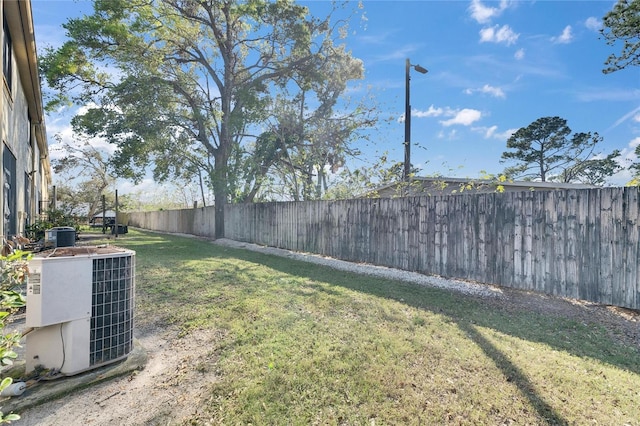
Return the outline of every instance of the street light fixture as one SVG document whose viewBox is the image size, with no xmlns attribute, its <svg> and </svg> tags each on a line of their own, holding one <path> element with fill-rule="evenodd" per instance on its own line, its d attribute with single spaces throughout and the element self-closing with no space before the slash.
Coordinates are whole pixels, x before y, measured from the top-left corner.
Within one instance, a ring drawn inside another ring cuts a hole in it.
<svg viewBox="0 0 640 426">
<path fill-rule="evenodd" d="M 418 64 L 412 65 L 410 61 L 408 57 L 406 60 L 406 91 L 405 114 L 405 140 L 404 144 L 405 152 L 404 162 L 403 179 L 407 183 L 410 178 L 410 171 L 411 167 L 410 156 L 411 134 L 411 117 L 410 94 L 410 68 L 412 67 L 419 73 L 425 74 L 429 71 Z"/>
</svg>

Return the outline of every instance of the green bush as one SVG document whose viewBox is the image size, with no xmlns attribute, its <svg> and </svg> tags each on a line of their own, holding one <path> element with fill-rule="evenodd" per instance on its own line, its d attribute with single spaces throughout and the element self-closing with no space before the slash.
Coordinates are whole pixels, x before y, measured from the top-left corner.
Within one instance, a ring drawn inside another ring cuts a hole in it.
<svg viewBox="0 0 640 426">
<path fill-rule="evenodd" d="M 77 233 L 81 228 L 75 219 L 65 215 L 61 210 L 52 210 L 47 213 L 48 220 L 38 220 L 30 225 L 26 226 L 25 231 L 26 237 L 33 241 L 39 241 L 45 238 L 45 230 L 57 227 L 69 226 L 75 228 Z"/>
<path fill-rule="evenodd" d="M 0 366 L 11 365 L 18 355 L 13 349 L 19 346 L 21 338 L 20 332 L 16 331 L 4 334 L 4 329 L 11 315 L 15 313 L 18 309 L 25 306 L 26 302 L 23 295 L 20 291 L 20 287 L 25 284 L 28 276 L 28 261 L 31 256 L 31 253 L 16 250 L 8 244 L 3 247 L 0 256 L 0 328 L 3 330 L 0 333 Z M 12 413 L 6 415 L 0 410 L 0 423 L 9 423 L 20 418 L 17 414 Z M 0 382 L 0 392 L 13 383 L 12 377 L 5 377 Z"/>
</svg>

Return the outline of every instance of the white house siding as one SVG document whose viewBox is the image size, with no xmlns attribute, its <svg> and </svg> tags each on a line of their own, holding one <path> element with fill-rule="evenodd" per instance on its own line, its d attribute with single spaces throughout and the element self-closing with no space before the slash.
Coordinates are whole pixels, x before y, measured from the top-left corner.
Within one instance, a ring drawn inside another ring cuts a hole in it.
<svg viewBox="0 0 640 426">
<path fill-rule="evenodd" d="M 29 133 L 28 108 L 23 88 L 20 80 L 14 78 L 14 95 L 12 100 L 5 91 L 6 120 L 8 124 L 6 133 L 3 137 L 3 165 L 2 184 L 4 201 L 3 206 L 3 226 L 7 227 L 7 221 L 11 222 L 11 228 L 4 230 L 3 235 L 21 232 L 20 225 L 25 215 L 25 204 L 22 196 L 25 186 L 25 173 L 30 172 Z M 9 183 L 4 158 L 9 153 L 16 158 L 16 165 L 15 176 L 11 178 L 15 185 Z M 6 198 L 9 191 L 13 192 L 14 199 L 11 206 L 8 205 Z"/>
<path fill-rule="evenodd" d="M 41 209 L 41 202 L 47 199 L 51 176 L 45 132 L 40 83 L 37 73 L 37 63 L 30 1 L 1 0 L 0 15 L 7 24 L 12 44 L 12 78 L 9 82 L 2 72 L 2 95 L 0 99 L 1 118 L 0 179 L 0 235 L 5 237 L 24 233 L 25 226 L 37 219 Z M 1 42 L 4 56 L 4 23 Z"/>
</svg>

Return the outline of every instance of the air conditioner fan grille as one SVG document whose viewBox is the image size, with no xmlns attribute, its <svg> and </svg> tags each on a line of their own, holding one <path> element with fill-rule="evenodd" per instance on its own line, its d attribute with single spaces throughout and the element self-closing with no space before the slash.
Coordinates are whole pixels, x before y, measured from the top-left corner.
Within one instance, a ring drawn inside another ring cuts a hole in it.
<svg viewBox="0 0 640 426">
<path fill-rule="evenodd" d="M 90 365 L 92 366 L 114 361 L 127 355 L 131 352 L 133 339 L 134 269 L 133 255 L 94 259 L 93 264 L 92 293 L 92 311 L 90 329 Z"/>
</svg>

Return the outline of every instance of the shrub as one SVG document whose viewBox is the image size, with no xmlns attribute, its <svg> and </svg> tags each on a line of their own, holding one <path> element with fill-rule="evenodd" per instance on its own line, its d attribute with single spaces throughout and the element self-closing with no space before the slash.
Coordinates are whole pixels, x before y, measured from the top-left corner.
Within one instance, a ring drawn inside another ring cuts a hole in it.
<svg viewBox="0 0 640 426">
<path fill-rule="evenodd" d="M 18 355 L 13 349 L 19 346 L 21 338 L 20 332 L 16 331 L 4 334 L 5 327 L 9 320 L 11 315 L 15 313 L 18 309 L 25 306 L 26 302 L 20 288 L 26 282 L 28 275 L 28 260 L 32 254 L 18 250 L 14 250 L 11 245 L 5 243 L 0 256 L 0 328 L 3 330 L 0 333 L 0 363 L 2 366 L 11 365 Z M 6 415 L 0 410 L 0 423 L 9 423 L 20 418 L 17 414 L 12 413 Z M 5 377 L 0 383 L 0 392 L 12 384 L 13 381 L 11 377 Z"/>
<path fill-rule="evenodd" d="M 25 231 L 26 237 L 33 241 L 39 241 L 44 239 L 46 230 L 56 227 L 69 226 L 74 227 L 78 233 L 79 231 L 79 225 L 76 220 L 66 215 L 61 210 L 52 210 L 47 213 L 48 220 L 36 220 L 33 224 L 26 226 Z"/>
</svg>

